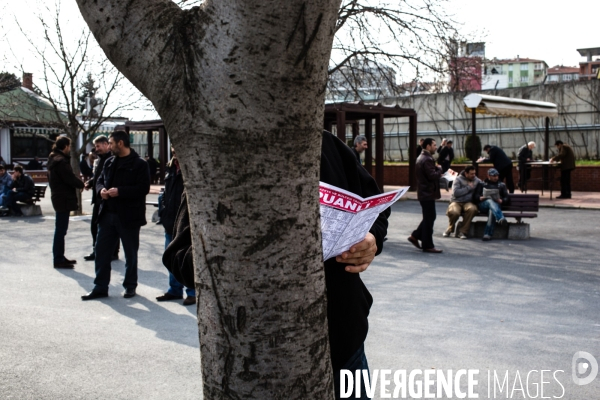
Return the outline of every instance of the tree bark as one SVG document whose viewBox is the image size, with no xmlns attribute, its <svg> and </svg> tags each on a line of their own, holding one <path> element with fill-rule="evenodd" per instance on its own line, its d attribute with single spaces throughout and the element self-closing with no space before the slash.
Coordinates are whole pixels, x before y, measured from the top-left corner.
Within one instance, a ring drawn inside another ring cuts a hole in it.
<svg viewBox="0 0 600 400">
<path fill-rule="evenodd" d="M 321 248 L 318 196 L 319 164 L 325 82 L 339 0 L 309 1 L 240 0 L 206 1 L 202 6 L 183 11 L 169 0 L 133 0 L 126 2 L 103 0 L 77 0 L 80 10 L 110 61 L 153 102 L 164 122 L 180 159 L 189 200 L 198 298 L 198 318 L 204 393 L 206 399 L 239 399 L 324 399 L 334 397 L 327 331 L 325 287 Z"/>
</svg>

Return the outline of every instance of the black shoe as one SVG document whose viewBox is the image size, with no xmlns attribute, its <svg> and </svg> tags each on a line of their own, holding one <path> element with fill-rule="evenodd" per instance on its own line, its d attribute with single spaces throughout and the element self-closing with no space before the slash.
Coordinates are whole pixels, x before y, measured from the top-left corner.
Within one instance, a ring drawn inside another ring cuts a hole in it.
<svg viewBox="0 0 600 400">
<path fill-rule="evenodd" d="M 174 300 L 178 300 L 183 298 L 184 297 L 180 295 L 180 296 L 173 295 L 169 293 L 166 293 L 162 295 L 155 298 L 159 302 Z"/>
<path fill-rule="evenodd" d="M 74 265 L 66 260 L 65 261 L 54 263 L 54 268 L 59 269 L 73 269 L 74 267 Z"/>
<path fill-rule="evenodd" d="M 80 297 L 84 301 L 91 300 L 108 297 L 108 293 L 104 293 L 92 291 Z"/>
<path fill-rule="evenodd" d="M 65 257 L 64 262 L 66 262 L 70 264 L 75 264 L 78 262 L 75 260 L 70 260 L 66 258 Z"/>
<path fill-rule="evenodd" d="M 90 255 L 84 256 L 84 260 L 87 261 L 94 261 L 95 259 L 95 254 L 93 251 L 92 253 L 88 254 Z"/>
<path fill-rule="evenodd" d="M 571 196 L 557 196 L 559 197 L 555 197 L 555 199 L 571 199 Z"/>
<path fill-rule="evenodd" d="M 187 296 L 185 300 L 183 301 L 183 305 L 188 306 L 186 305 L 191 305 L 196 304 L 196 297 L 194 296 Z"/>
<path fill-rule="evenodd" d="M 130 288 L 126 289 L 124 294 L 123 295 L 124 298 L 131 298 L 135 296 L 136 296 L 136 292 L 135 288 Z"/>
</svg>

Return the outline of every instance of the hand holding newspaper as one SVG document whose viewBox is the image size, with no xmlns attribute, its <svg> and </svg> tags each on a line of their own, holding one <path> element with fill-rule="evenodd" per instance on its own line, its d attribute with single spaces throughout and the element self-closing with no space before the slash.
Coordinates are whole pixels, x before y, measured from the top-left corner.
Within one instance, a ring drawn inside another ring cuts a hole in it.
<svg viewBox="0 0 600 400">
<path fill-rule="evenodd" d="M 353 245 L 363 240 L 380 213 L 389 207 L 408 191 L 408 186 L 403 188 L 364 199 L 357 195 L 337 187 L 320 182 L 320 207 L 323 253 L 324 261 L 337 256 L 348 250 Z"/>
<path fill-rule="evenodd" d="M 442 176 L 442 178 L 444 178 L 448 181 L 454 181 L 458 175 L 459 174 L 455 171 L 451 169 L 448 169 Z"/>
</svg>

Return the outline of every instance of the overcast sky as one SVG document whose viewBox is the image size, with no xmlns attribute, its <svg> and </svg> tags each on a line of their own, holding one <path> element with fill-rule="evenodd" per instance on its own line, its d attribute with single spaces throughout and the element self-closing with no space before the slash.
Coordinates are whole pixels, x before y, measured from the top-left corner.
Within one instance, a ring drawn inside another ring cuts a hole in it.
<svg viewBox="0 0 600 400">
<path fill-rule="evenodd" d="M 556 65 L 577 66 L 582 59 L 575 49 L 600 46 L 600 37 L 593 32 L 597 29 L 595 6 L 591 1 L 577 1 L 560 3 L 538 0 L 505 0 L 496 2 L 467 0 L 448 0 L 447 5 L 448 12 L 454 15 L 454 19 L 461 23 L 460 32 L 464 35 L 486 42 L 486 58 L 512 58 L 516 57 L 542 59 L 551 67 Z M 27 44 L 24 40 L 15 23 L 15 16 L 27 30 L 34 32 L 32 36 L 39 35 L 39 23 L 34 17 L 40 9 L 40 0 L 0 0 L 0 23 L 3 28 L 0 32 L 0 70 L 7 70 L 20 75 L 17 65 L 23 65 L 37 76 L 42 76 L 34 66 L 36 62 L 27 50 Z M 74 0 L 62 0 L 62 15 L 74 33 L 83 22 Z M 6 42 L 10 42 L 14 53 L 7 56 Z M 55 3 L 50 0 L 46 4 Z"/>
<path fill-rule="evenodd" d="M 581 48 L 600 47 L 600 35 L 596 32 L 598 28 L 597 3 L 589 0 L 579 0 L 560 2 L 536 0 L 508 0 L 496 1 L 450 0 L 452 11 L 456 6 L 455 18 L 463 23 L 463 33 L 487 31 L 487 37 L 483 37 L 486 44 L 486 58 L 513 58 L 517 56 L 544 60 L 551 67 L 556 65 L 577 66 L 582 59 L 576 50 Z"/>
</svg>

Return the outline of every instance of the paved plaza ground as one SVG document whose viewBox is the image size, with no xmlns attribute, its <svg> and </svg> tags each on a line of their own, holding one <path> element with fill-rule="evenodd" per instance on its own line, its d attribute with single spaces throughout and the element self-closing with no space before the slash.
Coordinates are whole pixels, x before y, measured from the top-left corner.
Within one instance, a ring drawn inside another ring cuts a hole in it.
<svg viewBox="0 0 600 400">
<path fill-rule="evenodd" d="M 496 398 L 541 398 L 540 383 L 545 381 L 543 397 L 587 400 L 600 398 L 600 375 L 590 384 L 578 387 L 571 378 L 572 358 L 577 351 L 586 351 L 600 361 L 600 210 L 541 208 L 538 219 L 532 220 L 530 241 L 492 241 L 448 239 L 440 237 L 446 225 L 445 203 L 438 203 L 435 244 L 445 252 L 440 255 L 421 253 L 405 240 L 421 219 L 419 202 L 408 200 L 394 204 L 385 250 L 362 276 L 374 298 L 366 350 L 371 370 L 447 370 L 478 369 L 478 398 L 493 398 L 494 372 L 501 380 L 508 376 L 502 394 L 496 386 Z M 167 288 L 167 272 L 160 262 L 164 244 L 163 227 L 150 223 L 141 230 L 138 296 L 130 300 L 122 297 L 123 256 L 114 263 L 110 298 L 82 303 L 80 297 L 93 287 L 94 264 L 82 260 L 91 250 L 90 219 L 71 220 L 67 240 L 67 256 L 78 260 L 75 270 L 56 270 L 52 268 L 53 213 L 48 196 L 42 203 L 44 217 L 0 218 L 0 399 L 202 399 L 195 307 L 184 307 L 178 302 L 156 303 L 155 298 Z M 155 210 L 148 207 L 148 219 Z M 488 370 L 493 382 L 488 386 Z"/>
</svg>

